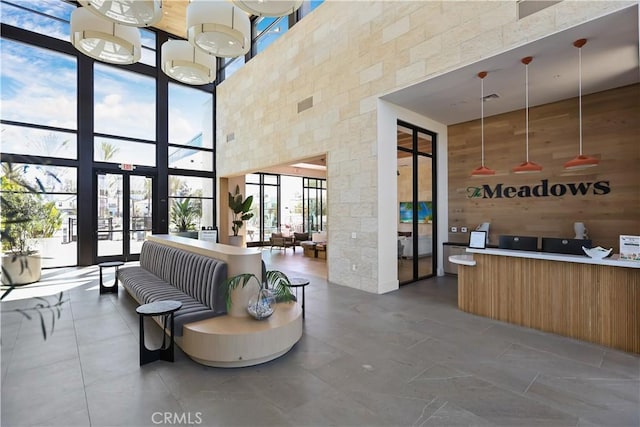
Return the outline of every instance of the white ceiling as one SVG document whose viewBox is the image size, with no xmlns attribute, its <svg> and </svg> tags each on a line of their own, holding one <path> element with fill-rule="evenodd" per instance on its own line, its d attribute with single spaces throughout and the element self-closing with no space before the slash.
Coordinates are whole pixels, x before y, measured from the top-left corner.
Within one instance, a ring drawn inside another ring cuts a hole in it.
<svg viewBox="0 0 640 427">
<path fill-rule="evenodd" d="M 523 57 L 532 56 L 533 60 L 529 66 L 529 106 L 536 106 L 578 96 L 578 49 L 572 45 L 575 40 L 584 38 L 588 41 L 582 49 L 582 86 L 584 95 L 640 82 L 639 51 L 638 6 L 634 6 L 533 42 L 504 53 L 427 80 L 382 97 L 381 98 L 447 125 L 478 119 L 480 115 L 480 80 L 476 75 L 481 71 L 488 71 L 488 76 L 484 80 L 484 96 L 496 93 L 500 97 L 484 103 L 485 117 L 521 109 L 525 107 L 525 66 L 520 62 Z"/>
</svg>

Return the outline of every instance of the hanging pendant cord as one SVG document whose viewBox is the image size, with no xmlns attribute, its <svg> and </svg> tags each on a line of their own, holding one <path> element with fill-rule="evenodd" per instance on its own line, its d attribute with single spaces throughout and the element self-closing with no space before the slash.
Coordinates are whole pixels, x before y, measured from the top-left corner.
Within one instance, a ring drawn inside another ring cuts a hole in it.
<svg viewBox="0 0 640 427">
<path fill-rule="evenodd" d="M 485 157 L 484 150 L 484 99 L 484 80 L 482 77 L 481 82 L 481 128 L 482 132 L 481 139 L 481 164 L 483 168 L 484 166 L 484 161 Z"/>
<path fill-rule="evenodd" d="M 526 130 L 525 128 L 526 136 L 526 162 L 529 163 L 529 154 L 528 150 L 529 144 L 529 91 L 528 62 L 525 67 L 526 83 L 525 88 L 526 86 L 526 96 L 525 94 L 526 102 L 526 108 L 525 112 L 526 118 L 525 117 L 526 125 Z"/>
<path fill-rule="evenodd" d="M 481 71 L 483 72 L 478 73 L 478 76 L 481 80 L 481 165 L 484 169 L 484 161 L 485 157 L 484 146 L 484 79 L 488 73 L 485 71 Z"/>
<path fill-rule="evenodd" d="M 582 66 L 581 51 L 581 46 L 578 50 L 579 54 L 579 155 L 582 156 L 583 152 L 582 129 L 582 77 L 581 79 L 582 74 L 581 70 Z"/>
<path fill-rule="evenodd" d="M 529 163 L 529 80 L 528 67 L 533 58 L 531 57 L 524 57 L 521 61 L 525 66 L 525 127 L 526 157 L 526 162 Z"/>
</svg>

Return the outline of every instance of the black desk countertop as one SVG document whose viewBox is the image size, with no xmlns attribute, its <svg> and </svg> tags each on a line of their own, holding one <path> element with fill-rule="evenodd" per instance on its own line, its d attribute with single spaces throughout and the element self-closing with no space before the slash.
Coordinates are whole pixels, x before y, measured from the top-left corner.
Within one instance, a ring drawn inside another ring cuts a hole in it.
<svg viewBox="0 0 640 427">
<path fill-rule="evenodd" d="M 444 242 L 443 245 L 448 245 L 459 246 L 468 247 L 468 242 Z M 488 248 L 498 248 L 498 245 L 489 244 L 485 246 Z"/>
</svg>

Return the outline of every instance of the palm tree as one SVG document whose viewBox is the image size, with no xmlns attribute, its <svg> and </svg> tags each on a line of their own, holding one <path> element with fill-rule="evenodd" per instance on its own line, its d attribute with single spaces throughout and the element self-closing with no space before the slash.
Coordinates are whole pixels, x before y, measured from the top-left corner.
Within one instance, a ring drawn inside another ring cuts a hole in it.
<svg viewBox="0 0 640 427">
<path fill-rule="evenodd" d="M 195 229 L 196 221 L 201 217 L 201 210 L 198 205 L 190 199 L 186 198 L 184 199 L 175 200 L 171 208 L 170 216 L 172 224 L 176 226 L 178 232 L 183 232 Z"/>
<path fill-rule="evenodd" d="M 119 153 L 119 147 L 114 146 L 113 144 L 105 141 L 102 141 L 100 145 L 102 153 L 102 160 L 105 161 L 109 161 L 118 151 Z"/>
</svg>

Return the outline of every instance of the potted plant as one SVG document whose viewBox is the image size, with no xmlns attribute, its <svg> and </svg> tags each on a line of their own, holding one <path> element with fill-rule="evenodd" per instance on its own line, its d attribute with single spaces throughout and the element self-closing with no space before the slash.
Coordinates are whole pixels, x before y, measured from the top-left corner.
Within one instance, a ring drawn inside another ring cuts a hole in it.
<svg viewBox="0 0 640 427">
<path fill-rule="evenodd" d="M 265 272 L 265 276 L 262 282 L 255 274 L 249 273 L 240 274 L 227 279 L 225 283 L 226 289 L 226 295 L 227 311 L 230 311 L 232 303 L 231 295 L 232 291 L 238 287 L 244 288 L 248 283 L 253 282 L 257 285 L 257 293 L 249 299 L 247 305 L 247 312 L 253 317 L 258 320 L 265 319 L 271 315 L 275 309 L 275 303 L 282 302 L 294 301 L 295 299 L 289 287 L 290 282 L 287 276 L 282 272 L 275 270 Z"/>
<path fill-rule="evenodd" d="M 41 276 L 41 258 L 37 250 L 32 246 L 33 238 L 49 237 L 60 228 L 62 222 L 60 213 L 55 206 L 55 202 L 44 202 L 39 194 L 25 182 L 20 171 L 8 164 L 3 171 L 3 175 L 1 179 L 2 197 L 1 203 L 2 207 L 1 219 L 2 223 L 2 283 L 13 286 L 31 283 L 39 281 Z"/>
<path fill-rule="evenodd" d="M 170 213 L 170 219 L 172 224 L 176 230 L 173 234 L 185 237 L 194 238 L 198 238 L 198 233 L 196 229 L 197 220 L 201 217 L 201 211 L 199 206 L 190 199 L 186 198 L 184 199 L 174 200 Z"/>
<path fill-rule="evenodd" d="M 238 185 L 237 184 L 234 193 L 229 192 L 229 206 L 233 213 L 232 230 L 234 235 L 229 237 L 230 244 L 237 246 L 242 246 L 242 236 L 238 236 L 238 232 L 242 227 L 245 221 L 250 219 L 255 215 L 251 211 L 251 207 L 253 200 L 253 196 L 250 196 L 244 199 L 241 193 Z"/>
</svg>

